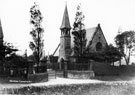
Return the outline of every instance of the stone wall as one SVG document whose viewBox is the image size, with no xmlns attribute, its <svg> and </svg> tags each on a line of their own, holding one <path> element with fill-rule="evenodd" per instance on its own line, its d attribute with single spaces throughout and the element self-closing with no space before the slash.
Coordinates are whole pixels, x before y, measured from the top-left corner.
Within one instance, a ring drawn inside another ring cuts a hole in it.
<svg viewBox="0 0 135 95">
<path fill-rule="evenodd" d="M 95 76 L 107 76 L 118 75 L 118 69 L 116 67 L 109 65 L 111 63 L 101 62 L 97 62 L 93 61 L 93 70 L 95 74 Z"/>
<path fill-rule="evenodd" d="M 44 82 L 48 81 L 48 73 L 39 73 L 37 74 L 28 74 L 28 81 L 35 82 Z"/>
<path fill-rule="evenodd" d="M 68 70 L 67 73 L 67 78 L 80 79 L 89 79 L 94 77 L 95 76 L 93 71 L 82 71 L 72 70 Z"/>
</svg>

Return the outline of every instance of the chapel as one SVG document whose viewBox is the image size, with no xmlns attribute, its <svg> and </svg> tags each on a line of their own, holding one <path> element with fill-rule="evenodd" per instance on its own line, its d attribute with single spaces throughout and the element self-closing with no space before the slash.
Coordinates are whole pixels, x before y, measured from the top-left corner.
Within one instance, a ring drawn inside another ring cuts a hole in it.
<svg viewBox="0 0 135 95">
<path fill-rule="evenodd" d="M 59 55 L 58 62 L 60 62 L 62 60 L 68 60 L 71 55 L 72 57 L 72 49 L 74 45 L 74 42 L 73 35 L 71 35 L 71 28 L 68 12 L 67 6 L 66 4 L 64 13 L 63 17 L 62 22 L 60 29 L 61 31 L 60 44 Z M 87 38 L 86 47 L 86 48 L 89 53 L 93 52 L 92 53 L 102 52 L 108 44 L 107 43 L 106 39 L 99 23 L 96 27 L 86 29 L 86 40 Z"/>
</svg>

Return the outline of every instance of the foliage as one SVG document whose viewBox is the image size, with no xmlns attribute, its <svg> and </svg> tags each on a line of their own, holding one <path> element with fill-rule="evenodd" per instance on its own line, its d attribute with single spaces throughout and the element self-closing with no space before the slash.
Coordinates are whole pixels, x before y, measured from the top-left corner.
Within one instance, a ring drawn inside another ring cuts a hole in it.
<svg viewBox="0 0 135 95">
<path fill-rule="evenodd" d="M 11 43 L 5 42 L 4 42 L 2 46 L 0 48 L 0 60 L 5 61 L 6 61 L 10 58 L 12 58 L 12 55 L 16 53 L 16 51 L 17 51 L 19 50 L 15 48 Z"/>
<path fill-rule="evenodd" d="M 101 62 L 107 62 L 111 64 L 113 62 L 119 61 L 120 60 L 122 55 L 120 53 L 117 48 L 110 44 L 111 45 L 107 46 L 103 52 L 99 52 L 95 53 L 96 52 L 92 53 L 92 52 L 88 54 L 86 54 L 86 57 L 89 59 Z"/>
<path fill-rule="evenodd" d="M 129 65 L 130 59 L 131 54 L 133 54 L 133 52 L 135 49 L 135 32 L 133 31 L 126 31 L 122 33 L 119 33 L 115 38 L 115 42 L 118 48 L 125 60 L 127 65 Z"/>
<path fill-rule="evenodd" d="M 11 56 L 11 55 L 15 54 L 16 50 L 17 51 L 19 50 L 17 49 L 10 43 L 5 42 L 4 44 L 5 52 L 5 57 Z"/>
<path fill-rule="evenodd" d="M 8 58 L 7 62 L 8 60 L 8 65 L 11 66 L 21 67 L 22 68 L 23 67 L 27 67 L 28 65 L 27 59 L 25 57 L 15 54 L 11 54 L 13 55 L 9 58 Z"/>
<path fill-rule="evenodd" d="M 77 7 L 77 10 L 74 24 L 73 25 L 73 29 L 72 33 L 74 37 L 74 46 L 73 51 L 74 49 L 74 55 L 77 56 L 83 56 L 85 51 L 86 41 L 86 33 L 85 26 L 83 22 L 84 20 L 84 16 L 81 10 L 81 6 L 79 4 Z"/>
<path fill-rule="evenodd" d="M 35 58 L 37 65 L 38 66 L 40 61 L 40 57 L 41 58 L 43 54 L 43 49 L 44 45 L 43 42 L 44 44 L 43 35 L 44 30 L 41 26 L 41 23 L 43 19 L 42 15 L 39 9 L 39 6 L 34 3 L 34 4 L 31 8 L 30 10 L 31 16 L 30 22 L 33 26 L 32 31 L 31 29 L 30 35 L 31 35 L 33 39 L 34 40 L 30 42 L 29 46 L 30 48 L 33 52 L 33 54 Z"/>
<path fill-rule="evenodd" d="M 27 65 L 27 60 L 23 57 L 19 55 L 16 55 L 16 52 L 19 50 L 15 48 L 11 43 L 5 42 L 4 41 L 2 48 L 1 46 L 2 50 L 1 48 L 0 51 L 1 49 L 0 54 L 4 54 L 1 56 L 3 56 L 3 60 L 5 64 L 5 65 L 12 66 L 23 67 Z"/>
<path fill-rule="evenodd" d="M 6 46 L 1 45 L 0 48 L 0 60 L 4 61 L 5 57 L 5 49 L 4 51 L 5 47 Z"/>
<path fill-rule="evenodd" d="M 34 61 L 35 62 L 36 61 L 34 55 L 32 54 L 30 55 L 26 58 L 30 61 Z"/>
<path fill-rule="evenodd" d="M 111 44 L 107 47 L 106 48 L 104 52 L 105 54 L 105 59 L 106 61 L 111 63 L 114 62 L 115 62 L 120 60 L 122 56 L 120 52 L 119 53 L 118 49 Z"/>
</svg>

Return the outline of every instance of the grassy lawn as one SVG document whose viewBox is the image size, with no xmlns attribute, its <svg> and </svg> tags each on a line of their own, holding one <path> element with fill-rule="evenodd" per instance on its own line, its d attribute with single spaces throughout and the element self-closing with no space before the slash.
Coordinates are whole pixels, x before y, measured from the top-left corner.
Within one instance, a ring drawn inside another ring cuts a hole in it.
<svg viewBox="0 0 135 95">
<path fill-rule="evenodd" d="M 48 86 L 50 87 L 43 86 L 45 87 L 35 87 L 33 86 L 29 87 L 29 86 L 21 88 L 15 89 L 7 89 L 0 94 L 5 93 L 12 94 L 29 95 L 135 95 L 135 82 L 126 82 L 122 81 L 124 82 L 107 82 L 92 84 L 86 84 L 66 85 Z"/>
</svg>

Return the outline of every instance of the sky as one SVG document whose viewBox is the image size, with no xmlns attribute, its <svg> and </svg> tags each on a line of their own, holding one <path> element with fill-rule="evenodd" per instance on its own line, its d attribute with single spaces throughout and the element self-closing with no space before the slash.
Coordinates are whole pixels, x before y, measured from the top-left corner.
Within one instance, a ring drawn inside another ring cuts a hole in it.
<svg viewBox="0 0 135 95">
<path fill-rule="evenodd" d="M 73 23 L 75 20 L 76 9 L 78 4 L 81 3 L 82 10 L 84 15 L 85 15 L 85 20 L 84 22 L 87 30 L 87 28 L 98 26 L 97 25 L 99 22 L 108 43 L 114 43 L 114 38 L 117 34 L 119 30 L 123 31 L 130 30 L 135 30 L 135 1 L 133 0 L 0 0 L 0 17 L 2 25 L 4 36 L 4 40 L 8 42 L 13 43 L 14 46 L 19 49 L 19 54 L 24 54 L 26 48 L 29 56 L 30 53 L 31 55 L 31 51 L 29 47 L 29 43 L 32 39 L 31 35 L 29 34 L 31 30 L 30 19 L 30 12 L 29 12 L 31 7 L 34 3 L 35 2 L 39 5 L 43 18 L 42 26 L 44 29 L 44 45 L 45 53 L 46 55 L 51 54 L 54 52 L 60 42 L 60 32 L 61 34 L 60 28 L 62 21 L 64 11 L 65 7 L 65 2 L 67 2 L 68 11 L 71 27 L 73 27 Z"/>
</svg>

